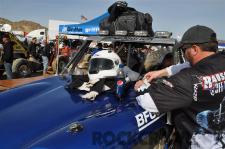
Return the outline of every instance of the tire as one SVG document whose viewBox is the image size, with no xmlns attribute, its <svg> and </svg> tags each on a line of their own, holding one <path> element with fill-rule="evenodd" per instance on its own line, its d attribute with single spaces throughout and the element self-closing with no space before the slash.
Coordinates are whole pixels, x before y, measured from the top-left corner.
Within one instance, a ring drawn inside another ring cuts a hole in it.
<svg viewBox="0 0 225 149">
<path fill-rule="evenodd" d="M 39 61 L 42 61 L 38 59 L 31 57 L 33 58 L 30 57 L 27 61 L 29 64 L 30 69 L 31 67 L 32 72 L 34 72 L 38 71 L 43 70 L 43 64 Z"/>
<path fill-rule="evenodd" d="M 65 67 L 69 61 L 69 57 L 64 56 L 60 56 L 59 58 L 58 67 L 58 73 L 61 73 L 62 71 Z M 52 67 L 54 74 L 57 70 L 57 59 L 54 59 L 52 63 Z"/>
<path fill-rule="evenodd" d="M 51 66 L 54 74 L 55 73 L 56 73 L 57 66 L 55 65 L 57 65 L 57 61 L 56 60 L 58 59 L 55 58 L 52 62 Z"/>
<path fill-rule="evenodd" d="M 29 77 L 31 75 L 32 71 L 28 61 L 26 59 L 20 58 L 15 60 L 14 59 L 12 69 L 13 75 L 14 73 L 16 77 L 22 78 Z"/>
</svg>

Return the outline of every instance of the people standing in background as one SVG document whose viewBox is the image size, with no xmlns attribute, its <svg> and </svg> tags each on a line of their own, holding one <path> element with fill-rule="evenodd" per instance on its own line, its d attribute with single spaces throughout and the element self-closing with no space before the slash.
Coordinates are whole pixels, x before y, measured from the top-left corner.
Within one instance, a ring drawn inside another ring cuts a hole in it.
<svg viewBox="0 0 225 149">
<path fill-rule="evenodd" d="M 69 42 L 66 38 L 63 42 L 63 46 L 61 50 L 61 55 L 66 56 L 70 56 L 71 49 L 69 45 Z"/>
<path fill-rule="evenodd" d="M 42 55 L 43 71 L 43 72 L 44 77 L 47 73 L 48 67 L 49 58 L 51 53 L 51 48 L 47 41 L 48 40 L 43 40 L 43 44 Z"/>
<path fill-rule="evenodd" d="M 13 78 L 12 71 L 13 55 L 13 42 L 11 42 L 11 41 L 8 34 L 5 34 L 3 37 L 3 53 L 2 57 L 4 64 L 5 69 L 7 77 L 7 79 L 11 79 Z"/>
<path fill-rule="evenodd" d="M 37 58 L 37 38 L 35 37 L 33 38 L 32 39 L 32 40 L 29 46 L 29 50 L 30 56 L 31 57 Z"/>
<path fill-rule="evenodd" d="M 24 41 L 23 40 L 23 45 L 26 47 L 28 47 L 28 42 L 26 37 Z"/>
<path fill-rule="evenodd" d="M 2 62 L 3 46 L 3 44 L 1 38 L 0 40 L 0 62 Z M 0 66 L 0 81 L 2 77 L 3 76 L 4 70 L 1 68 L 4 68 L 4 65 Z M 2 69 L 2 70 L 1 71 L 1 69 Z"/>
</svg>

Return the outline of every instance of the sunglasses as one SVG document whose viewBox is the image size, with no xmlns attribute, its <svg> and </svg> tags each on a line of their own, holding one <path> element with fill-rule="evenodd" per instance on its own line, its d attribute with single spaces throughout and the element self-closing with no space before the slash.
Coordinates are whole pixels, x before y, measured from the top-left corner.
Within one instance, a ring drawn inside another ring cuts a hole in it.
<svg viewBox="0 0 225 149">
<path fill-rule="evenodd" d="M 185 51 L 193 46 L 194 45 L 191 45 L 187 44 L 189 45 L 185 45 L 180 49 L 184 52 L 182 53 L 185 53 Z"/>
</svg>

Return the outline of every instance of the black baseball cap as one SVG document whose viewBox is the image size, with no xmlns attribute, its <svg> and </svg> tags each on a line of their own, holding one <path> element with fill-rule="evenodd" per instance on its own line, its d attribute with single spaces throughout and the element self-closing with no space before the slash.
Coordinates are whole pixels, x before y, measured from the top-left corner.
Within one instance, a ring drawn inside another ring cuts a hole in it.
<svg viewBox="0 0 225 149">
<path fill-rule="evenodd" d="M 194 26 L 188 29 L 184 34 L 180 42 L 179 47 L 181 47 L 185 45 L 186 44 L 197 44 L 206 43 L 217 42 L 217 40 L 216 33 L 210 28 L 205 26 L 197 25 L 195 26 Z"/>
</svg>

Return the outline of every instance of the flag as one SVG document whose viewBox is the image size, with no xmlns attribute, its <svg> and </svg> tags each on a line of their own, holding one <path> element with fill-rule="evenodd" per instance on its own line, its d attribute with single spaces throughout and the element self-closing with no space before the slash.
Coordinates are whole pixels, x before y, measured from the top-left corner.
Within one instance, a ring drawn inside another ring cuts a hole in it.
<svg viewBox="0 0 225 149">
<path fill-rule="evenodd" d="M 83 15 L 81 15 L 81 20 L 84 21 L 89 20 Z"/>
</svg>

